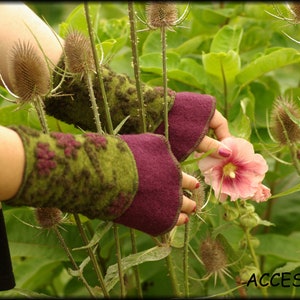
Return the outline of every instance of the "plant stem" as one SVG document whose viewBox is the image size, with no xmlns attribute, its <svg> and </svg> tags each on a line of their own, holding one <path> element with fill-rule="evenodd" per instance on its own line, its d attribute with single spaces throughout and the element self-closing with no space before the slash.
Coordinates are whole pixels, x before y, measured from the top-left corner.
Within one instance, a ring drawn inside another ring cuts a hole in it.
<svg viewBox="0 0 300 300">
<path fill-rule="evenodd" d="M 181 294 L 179 289 L 177 280 L 176 275 L 173 264 L 172 260 L 171 253 L 166 257 L 166 261 L 169 272 L 171 282 L 173 290 L 174 296 L 175 297 L 181 297 Z M 162 240 L 164 244 L 168 244 L 168 236 L 169 235 L 165 234 L 163 235 L 162 236 Z"/>
<path fill-rule="evenodd" d="M 188 255 L 189 237 L 189 221 L 186 225 L 185 223 L 184 241 L 183 256 L 183 266 L 184 284 L 184 297 L 189 298 L 189 289 L 188 270 Z"/>
<path fill-rule="evenodd" d="M 90 99 L 92 107 L 91 107 L 93 111 L 96 128 L 98 133 L 103 133 L 101 124 L 100 117 L 96 100 L 94 93 L 92 80 L 91 75 L 91 73 L 87 71 L 84 76 L 85 80 L 86 80 L 86 84 L 88 88 L 89 94 Z"/>
<path fill-rule="evenodd" d="M 298 150 L 298 148 L 297 144 L 293 143 L 290 145 L 290 149 L 292 160 L 293 160 L 293 164 L 298 174 L 299 176 L 300 174 L 300 164 L 299 159 L 297 154 Z"/>
<path fill-rule="evenodd" d="M 132 56 L 134 71 L 135 80 L 137 93 L 137 97 L 140 105 L 140 114 L 142 125 L 142 132 L 146 132 L 147 128 L 146 127 L 146 117 L 144 105 L 144 100 L 142 91 L 141 87 L 140 72 L 139 64 L 138 45 L 137 47 L 138 41 L 136 33 L 136 25 L 134 13 L 134 9 L 133 2 L 129 1 L 128 4 L 128 13 L 129 17 L 131 42 L 132 52 Z"/>
<path fill-rule="evenodd" d="M 99 86 L 102 96 L 104 104 L 105 113 L 107 124 L 106 124 L 108 131 L 109 134 L 113 134 L 113 127 L 111 118 L 110 113 L 110 111 L 105 90 L 102 73 L 100 66 L 100 63 L 97 52 L 94 39 L 94 35 L 93 28 L 91 22 L 89 11 L 88 3 L 84 2 L 85 15 L 87 23 L 90 40 L 93 54 L 94 61 L 95 63 L 96 73 L 97 79 L 98 77 Z"/>
<path fill-rule="evenodd" d="M 116 224 L 113 225 L 116 248 L 116 251 L 118 268 L 119 276 L 121 291 L 121 298 L 124 298 L 125 296 L 125 288 L 123 272 L 121 263 L 121 259 L 120 242 L 118 232 L 118 225 Z"/>
<path fill-rule="evenodd" d="M 244 228 L 244 230 L 246 237 L 248 247 L 253 260 L 255 266 L 259 272 L 259 276 L 262 274 L 261 269 L 259 264 L 257 258 L 253 245 L 251 241 L 251 236 L 249 228 Z M 266 289 L 264 288 L 261 289 L 264 296 L 265 297 L 267 297 L 268 293 Z"/>
<path fill-rule="evenodd" d="M 106 288 L 102 274 L 98 264 L 94 253 L 91 249 L 92 248 L 87 248 L 88 254 L 90 258 L 94 268 L 99 282 L 103 293 L 106 298 L 109 298 L 109 294 Z M 84 245 L 88 245 L 89 242 L 79 217 L 78 214 L 74 213 L 73 215 L 78 228 L 83 241 L 86 244 Z"/>
<path fill-rule="evenodd" d="M 166 54 L 167 42 L 166 43 L 167 37 L 166 32 L 166 28 L 167 27 L 163 26 L 161 28 L 161 35 L 162 55 L 162 71 L 163 81 L 164 101 L 164 112 L 165 132 L 165 136 L 167 140 L 169 139 L 169 135 L 168 128 L 169 127 L 168 120 L 168 111 L 167 92 L 167 87 L 168 89 L 167 82 L 168 81 L 167 74 L 167 58 Z"/>
<path fill-rule="evenodd" d="M 108 103 L 104 84 L 103 80 L 102 71 L 100 67 L 100 63 L 97 52 L 94 40 L 94 34 L 89 12 L 89 7 L 87 2 L 84 2 L 85 15 L 87 23 L 90 40 L 92 49 L 93 55 L 96 71 L 96 75 L 98 79 L 99 86 L 102 96 L 104 104 L 106 120 L 106 124 L 107 128 L 109 134 L 114 134 L 112 122 L 110 114 L 110 111 Z M 114 231 L 114 235 L 117 251 L 117 259 L 119 275 L 119 278 L 121 286 L 121 297 L 125 297 L 125 290 L 124 281 L 121 262 L 121 254 L 117 223 L 113 225 Z M 102 133 L 99 130 L 98 133 Z"/>
<path fill-rule="evenodd" d="M 143 298 L 143 295 L 141 286 L 139 270 L 138 266 L 134 266 L 133 268 L 134 270 L 136 282 L 136 285 L 138 294 L 138 298 Z M 132 252 L 133 254 L 137 253 L 136 241 L 135 234 L 135 230 L 131 228 L 130 227 L 131 242 L 132 248 Z"/>
<path fill-rule="evenodd" d="M 43 99 L 39 96 L 37 96 L 37 97 L 33 99 L 33 103 L 35 107 L 39 120 L 40 123 L 42 128 L 43 133 L 49 133 L 49 130 L 47 122 L 46 116 L 43 105 Z"/>
<path fill-rule="evenodd" d="M 69 259 L 76 271 L 78 271 L 79 276 L 82 281 L 86 287 L 88 291 L 92 297 L 96 298 L 91 288 L 85 279 L 80 269 L 74 259 L 70 251 L 56 225 L 53 228 L 61 244 Z"/>
</svg>

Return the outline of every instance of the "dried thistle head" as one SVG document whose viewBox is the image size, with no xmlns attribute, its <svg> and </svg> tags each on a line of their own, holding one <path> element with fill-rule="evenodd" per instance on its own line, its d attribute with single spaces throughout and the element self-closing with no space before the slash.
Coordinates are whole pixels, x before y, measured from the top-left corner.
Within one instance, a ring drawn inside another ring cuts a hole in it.
<svg viewBox="0 0 300 300">
<path fill-rule="evenodd" d="M 295 120 L 300 120 L 300 109 L 298 105 L 291 99 L 279 97 L 274 103 L 271 116 L 271 125 L 270 130 L 276 140 L 283 145 L 287 145 L 290 143 L 300 142 L 300 129 L 299 124 L 296 123 Z"/>
<path fill-rule="evenodd" d="M 32 100 L 38 96 L 45 96 L 49 91 L 51 86 L 50 75 L 47 65 L 45 60 L 41 58 L 36 49 L 28 42 L 24 42 L 18 41 L 12 48 L 11 56 L 9 62 L 9 76 L 11 80 L 14 92 L 19 98 L 20 103 L 24 104 L 25 103 Z"/>
<path fill-rule="evenodd" d="M 295 23 L 299 23 L 300 21 L 300 3 L 296 2 L 291 2 L 289 5 L 289 7 L 291 11 L 292 12 L 294 17 L 294 21 Z"/>
<path fill-rule="evenodd" d="M 55 226 L 60 224 L 63 219 L 63 213 L 57 208 L 51 208 L 46 207 L 42 208 L 36 208 L 35 211 L 35 215 L 38 223 L 42 228 L 47 229 L 53 228 Z"/>
<path fill-rule="evenodd" d="M 219 274 L 217 273 L 223 271 L 226 269 L 227 261 L 227 257 L 224 248 L 220 242 L 217 239 L 215 240 L 210 237 L 207 237 L 206 239 L 202 241 L 200 248 L 200 255 L 208 274 Z"/>
<path fill-rule="evenodd" d="M 157 1 L 159 2 L 150 2 L 150 3 L 146 5 L 146 10 L 147 20 L 150 27 L 152 28 L 171 27 L 176 25 L 177 23 L 178 15 L 178 11 L 176 6 L 177 5 L 172 2 L 161 2 Z"/>
<path fill-rule="evenodd" d="M 71 73 L 83 73 L 96 70 L 95 68 L 92 50 L 90 39 L 82 33 L 76 30 L 70 30 L 65 39 L 65 47 L 64 45 L 66 65 L 68 69 Z"/>
<path fill-rule="evenodd" d="M 205 206 L 205 196 L 206 198 L 205 190 L 205 186 L 202 179 L 201 178 L 197 178 L 200 184 L 199 188 L 192 190 L 192 194 L 190 198 L 195 201 L 197 206 L 196 211 L 196 213 L 201 213 L 201 209 Z"/>
</svg>

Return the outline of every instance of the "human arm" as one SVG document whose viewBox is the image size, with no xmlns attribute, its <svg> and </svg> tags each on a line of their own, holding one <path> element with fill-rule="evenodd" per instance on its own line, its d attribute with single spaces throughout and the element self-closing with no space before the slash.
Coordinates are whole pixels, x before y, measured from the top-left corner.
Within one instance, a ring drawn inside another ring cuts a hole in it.
<svg viewBox="0 0 300 300">
<path fill-rule="evenodd" d="M 8 128 L 0 126 L 0 165 L 1 169 L 0 178 L 0 200 L 7 200 L 6 204 L 14 206 L 55 207 L 65 212 L 74 212 L 81 213 L 91 218 L 100 218 L 104 220 L 110 220 L 143 231 L 152 235 L 156 235 L 169 231 L 173 226 L 185 223 L 187 216 L 195 209 L 195 202 L 182 195 L 182 187 L 192 190 L 196 188 L 198 183 L 195 178 L 180 171 L 178 162 L 170 151 L 169 146 L 165 139 L 160 135 L 148 134 L 119 136 L 99 135 L 90 132 L 84 135 L 75 135 L 59 133 L 43 134 L 38 131 L 23 126 Z"/>
<path fill-rule="evenodd" d="M 215 108 L 215 98 L 209 95 L 184 92 L 177 93 L 169 90 L 167 99 L 169 103 L 169 133 L 171 148 L 176 157 L 180 161 L 184 160 L 191 152 L 199 148 L 220 150 L 222 146 L 218 140 L 230 135 L 228 129 L 227 122 Z M 3 3 L 1 6 L 0 15 L 1 13 L 0 24 L 2 28 L 11 27 L 10 33 L 7 37 L 4 30 L 0 31 L 0 38 L 6 39 L 6 43 L 0 47 L 0 56 L 8 58 L 13 45 L 21 38 L 36 45 L 36 38 L 47 56 L 56 64 L 61 57 L 59 65 L 64 67 L 64 57 L 62 57 L 62 46 L 64 41 L 56 36 L 52 30 L 27 7 L 23 3 L 17 6 Z M 137 133 L 142 132 L 140 113 L 135 84 L 127 75 L 114 73 L 108 66 L 103 66 L 103 76 L 112 119 L 114 127 L 118 126 L 121 121 L 130 116 L 121 129 L 120 133 Z M 74 80 L 70 78 L 65 78 L 62 88 L 55 93 L 59 96 L 50 95 L 45 101 L 47 113 L 65 122 L 74 124 L 85 130 L 95 131 L 94 118 L 88 102 L 89 97 L 87 88 L 83 86 L 83 82 Z M 156 133 L 164 134 L 163 112 L 164 107 L 163 100 L 163 91 L 161 87 L 152 87 L 146 84 L 142 84 L 146 113 L 147 131 Z M 9 59 L 0 59 L 0 72 L 3 76 L 9 88 L 13 90 L 8 74 L 9 64 Z M 222 122 L 222 129 L 224 134 L 216 134 L 216 140 L 206 136 L 209 128 L 214 129 L 214 119 Z M 106 123 L 104 108 L 100 91 L 95 88 L 101 120 Z M 54 73 L 54 87 L 59 84 L 61 77 Z M 93 86 L 97 86 L 96 79 Z M 28 26 L 33 32 L 29 32 Z M 15 19 L 19 22 L 11 21 Z"/>
</svg>

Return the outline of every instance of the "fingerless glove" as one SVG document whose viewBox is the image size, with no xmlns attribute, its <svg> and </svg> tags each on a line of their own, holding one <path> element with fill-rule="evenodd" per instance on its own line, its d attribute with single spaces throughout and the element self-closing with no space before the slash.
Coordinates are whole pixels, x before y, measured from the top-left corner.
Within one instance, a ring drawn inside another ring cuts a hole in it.
<svg viewBox="0 0 300 300">
<path fill-rule="evenodd" d="M 177 160 L 182 161 L 193 151 L 207 133 L 209 128 L 209 124 L 215 110 L 216 100 L 213 96 L 189 92 L 181 92 L 177 93 L 169 89 L 167 98 L 169 110 L 168 122 L 169 124 L 169 142 L 172 150 Z M 119 133 L 124 134 L 141 133 L 143 128 L 141 122 L 140 111 L 135 83 L 126 74 L 118 74 L 110 69 L 108 66 L 102 66 L 102 75 L 103 79 L 113 125 L 115 129 L 126 117 L 130 116 L 122 127 Z M 57 97 L 52 96 L 45 99 L 45 105 L 47 114 L 65 122 L 73 124 L 85 130 L 96 131 L 93 114 L 89 102 L 89 94 L 82 78 L 78 77 L 71 78 L 67 77 L 62 83 Z M 152 87 L 146 84 L 142 84 L 142 90 L 144 99 L 146 118 L 147 132 L 151 132 L 164 135 L 164 110 L 163 87 Z M 102 124 L 106 124 L 105 113 L 102 94 L 94 77 L 94 88 Z M 61 81 L 61 77 L 58 73 L 54 73 L 54 85 L 58 85 Z M 65 67 L 63 59 L 59 63 L 58 67 L 63 69 Z"/>
<path fill-rule="evenodd" d="M 178 163 L 170 150 L 169 145 L 161 135 L 147 134 L 120 136 L 102 135 L 94 133 L 87 133 L 80 135 L 75 135 L 68 133 L 53 132 L 49 134 L 44 134 L 36 130 L 22 126 L 11 126 L 20 136 L 24 146 L 26 161 L 22 185 L 16 196 L 9 200 L 8 204 L 14 206 L 55 207 L 65 212 L 80 213 L 92 219 L 97 218 L 104 220 L 110 220 L 145 232 L 152 235 L 157 235 L 168 231 L 176 224 L 182 201 L 181 182 L 181 174 Z"/>
</svg>

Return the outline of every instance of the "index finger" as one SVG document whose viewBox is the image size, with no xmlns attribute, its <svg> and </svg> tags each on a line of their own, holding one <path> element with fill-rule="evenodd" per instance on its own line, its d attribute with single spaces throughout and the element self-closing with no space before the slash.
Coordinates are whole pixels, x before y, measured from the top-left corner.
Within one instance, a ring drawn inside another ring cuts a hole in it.
<svg viewBox="0 0 300 300">
<path fill-rule="evenodd" d="M 215 110 L 215 112 L 210 122 L 210 128 L 214 130 L 215 134 L 219 141 L 227 137 L 231 136 L 231 133 L 230 135 L 227 119 L 217 110 Z"/>
</svg>

